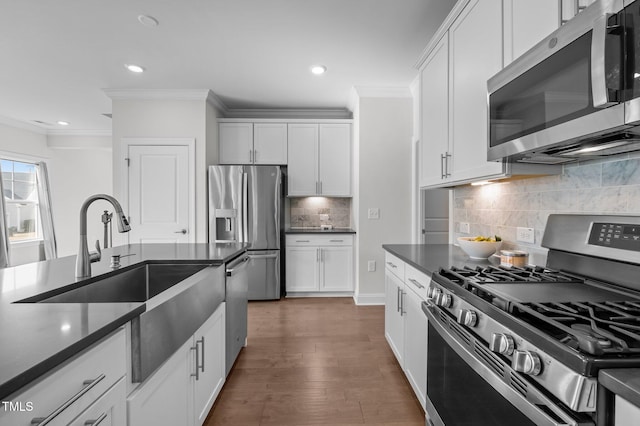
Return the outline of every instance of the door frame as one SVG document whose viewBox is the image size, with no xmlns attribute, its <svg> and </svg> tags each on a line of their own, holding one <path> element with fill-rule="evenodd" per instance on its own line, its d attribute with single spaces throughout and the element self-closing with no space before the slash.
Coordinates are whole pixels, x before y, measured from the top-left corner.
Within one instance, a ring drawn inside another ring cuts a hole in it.
<svg viewBox="0 0 640 426">
<path fill-rule="evenodd" d="M 195 243 L 196 230 L 195 228 L 196 224 L 195 181 L 196 172 L 195 167 L 195 138 L 122 138 L 122 148 L 121 152 L 123 164 L 127 162 L 126 169 L 122 181 L 122 194 L 124 194 L 124 204 L 125 212 L 129 212 L 129 168 L 128 164 L 129 158 L 129 148 L 132 146 L 186 146 L 188 149 L 188 165 L 189 169 L 188 178 L 188 184 L 189 192 L 188 197 L 189 209 L 188 220 L 189 232 L 188 239 L 189 243 Z M 127 232 L 127 243 L 130 243 L 129 239 L 129 235 Z"/>
</svg>

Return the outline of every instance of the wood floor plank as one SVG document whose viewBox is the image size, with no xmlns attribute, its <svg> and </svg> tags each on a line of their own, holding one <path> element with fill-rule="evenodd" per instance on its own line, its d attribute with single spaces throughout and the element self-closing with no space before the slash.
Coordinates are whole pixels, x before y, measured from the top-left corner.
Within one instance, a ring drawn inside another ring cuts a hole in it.
<svg viewBox="0 0 640 426">
<path fill-rule="evenodd" d="M 327 425 L 338 426 L 367 425 L 390 426 L 424 426 L 424 414 L 384 337 L 384 306 L 356 306 L 351 298 L 300 298 L 268 302 L 253 302 L 249 303 L 248 346 L 243 349 L 205 423 L 206 426 Z"/>
</svg>

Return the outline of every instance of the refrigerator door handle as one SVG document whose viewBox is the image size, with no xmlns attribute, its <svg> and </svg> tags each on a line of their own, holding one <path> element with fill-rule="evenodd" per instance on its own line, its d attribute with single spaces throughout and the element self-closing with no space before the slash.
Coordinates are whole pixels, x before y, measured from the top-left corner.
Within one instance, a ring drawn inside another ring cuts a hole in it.
<svg viewBox="0 0 640 426">
<path fill-rule="evenodd" d="M 280 255 L 276 253 L 277 254 L 258 255 L 248 254 L 248 257 L 251 259 L 273 259 L 278 257 Z"/>
<path fill-rule="evenodd" d="M 248 242 L 248 177 L 247 173 L 242 173 L 242 216 L 241 220 L 242 222 L 242 226 L 240 242 Z"/>
</svg>

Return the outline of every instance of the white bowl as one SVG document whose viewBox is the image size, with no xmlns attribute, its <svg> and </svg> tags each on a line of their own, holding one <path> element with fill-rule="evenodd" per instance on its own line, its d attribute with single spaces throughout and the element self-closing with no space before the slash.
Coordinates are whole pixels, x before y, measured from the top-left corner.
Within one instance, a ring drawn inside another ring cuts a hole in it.
<svg viewBox="0 0 640 426">
<path fill-rule="evenodd" d="M 492 255 L 501 247 L 502 241 L 493 242 L 485 241 L 473 241 L 474 237 L 458 237 L 457 240 L 461 248 L 470 258 L 475 259 L 486 259 Z"/>
</svg>

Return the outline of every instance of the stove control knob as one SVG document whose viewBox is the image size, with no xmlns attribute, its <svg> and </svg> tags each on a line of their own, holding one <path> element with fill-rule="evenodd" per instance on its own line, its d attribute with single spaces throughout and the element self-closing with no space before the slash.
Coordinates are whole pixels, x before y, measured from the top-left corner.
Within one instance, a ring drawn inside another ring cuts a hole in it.
<svg viewBox="0 0 640 426">
<path fill-rule="evenodd" d="M 535 376 L 540 374 L 542 367 L 542 363 L 540 357 L 535 352 L 527 351 L 523 351 L 515 350 L 513 356 L 512 364 L 512 368 L 516 371 Z"/>
<path fill-rule="evenodd" d="M 427 291 L 427 296 L 429 299 L 433 299 L 435 298 L 437 294 L 441 292 L 438 288 L 434 286 L 430 286 Z"/>
<path fill-rule="evenodd" d="M 510 355 L 514 353 L 515 343 L 513 337 L 507 334 L 497 333 L 493 333 L 490 340 L 489 347 L 491 351 L 499 353 L 503 355 Z"/>
<path fill-rule="evenodd" d="M 476 312 L 471 310 L 462 309 L 458 314 L 457 321 L 460 324 L 471 327 L 475 327 L 477 325 L 478 317 Z"/>
<path fill-rule="evenodd" d="M 451 307 L 452 303 L 452 300 L 451 295 L 443 292 L 441 292 L 436 295 L 435 301 L 437 305 L 442 307 L 447 308 Z"/>
</svg>

